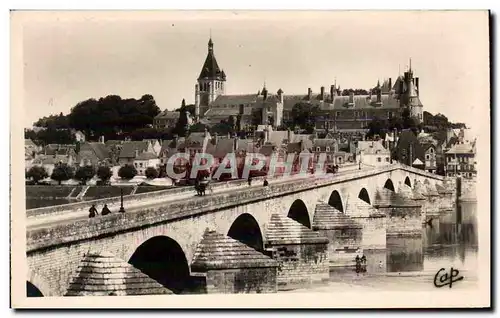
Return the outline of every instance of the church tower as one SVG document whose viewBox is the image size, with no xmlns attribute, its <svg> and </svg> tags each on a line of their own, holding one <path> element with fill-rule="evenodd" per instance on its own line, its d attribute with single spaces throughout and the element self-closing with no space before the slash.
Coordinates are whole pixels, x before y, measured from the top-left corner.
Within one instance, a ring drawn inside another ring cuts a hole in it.
<svg viewBox="0 0 500 318">
<path fill-rule="evenodd" d="M 208 53 L 197 81 L 195 88 L 195 115 L 197 119 L 203 116 L 208 109 L 210 104 L 220 95 L 225 94 L 225 88 L 226 76 L 223 70 L 220 69 L 216 60 L 214 53 L 214 47 L 211 37 L 208 43 Z"/>
</svg>

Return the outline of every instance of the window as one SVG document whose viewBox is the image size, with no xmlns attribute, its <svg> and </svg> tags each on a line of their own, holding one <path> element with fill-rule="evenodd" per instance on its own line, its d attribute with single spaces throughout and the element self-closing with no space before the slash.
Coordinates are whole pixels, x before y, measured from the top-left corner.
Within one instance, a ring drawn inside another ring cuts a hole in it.
<svg viewBox="0 0 500 318">
<path fill-rule="evenodd" d="M 428 154 L 426 154 L 426 160 L 430 160 L 430 155 Z"/>
<path fill-rule="evenodd" d="M 320 152 L 320 147 L 316 147 L 316 151 L 319 152 Z"/>
<path fill-rule="evenodd" d="M 134 163 L 134 165 L 137 169 L 138 168 L 138 164 L 136 163 Z"/>
<path fill-rule="evenodd" d="M 326 151 L 329 152 L 330 152 L 330 147 L 326 147 Z"/>
<path fill-rule="evenodd" d="M 434 151 L 433 148 L 430 148 L 430 152 L 431 154 L 435 152 Z"/>
<path fill-rule="evenodd" d="M 336 117 L 340 117 L 340 113 L 338 110 L 336 113 Z"/>
<path fill-rule="evenodd" d="M 377 157 L 377 162 L 381 162 L 381 158 L 379 157 Z"/>
<path fill-rule="evenodd" d="M 354 114 L 355 117 L 358 117 L 358 111 L 355 111 Z"/>
<path fill-rule="evenodd" d="M 143 168 L 143 164 L 142 161 L 139 165 L 140 168 Z"/>
<path fill-rule="evenodd" d="M 393 116 L 393 112 L 388 112 L 388 118 L 392 118 Z"/>
<path fill-rule="evenodd" d="M 390 160 L 389 157 L 386 157 L 385 160 L 387 162 L 391 161 Z"/>
</svg>

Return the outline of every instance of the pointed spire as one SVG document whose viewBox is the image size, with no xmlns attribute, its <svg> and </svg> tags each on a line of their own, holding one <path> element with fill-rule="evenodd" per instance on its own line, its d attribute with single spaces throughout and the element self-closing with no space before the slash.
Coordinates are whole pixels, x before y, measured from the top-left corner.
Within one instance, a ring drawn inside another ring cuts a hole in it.
<svg viewBox="0 0 500 318">
<path fill-rule="evenodd" d="M 377 88 L 380 88 L 380 81 L 378 78 L 377 83 Z"/>
<path fill-rule="evenodd" d="M 411 56 L 409 59 L 409 70 L 411 73 Z"/>
</svg>

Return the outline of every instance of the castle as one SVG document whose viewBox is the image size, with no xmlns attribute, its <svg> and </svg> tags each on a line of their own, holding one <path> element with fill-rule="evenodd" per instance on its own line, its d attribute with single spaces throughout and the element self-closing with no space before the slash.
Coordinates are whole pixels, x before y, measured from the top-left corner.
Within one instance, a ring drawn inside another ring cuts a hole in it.
<svg viewBox="0 0 500 318">
<path fill-rule="evenodd" d="M 404 108 L 408 108 L 410 112 L 420 123 L 423 119 L 423 106 L 419 98 L 419 77 L 414 77 L 411 67 L 411 60 L 409 69 L 393 83 L 391 78 L 384 81 L 382 85 L 378 82 L 375 88 L 371 89 L 368 95 L 356 95 L 352 92 L 346 96 L 341 95 L 340 87 L 331 84 L 329 93 L 325 92 L 325 88 L 321 86 L 319 94 L 313 94 L 312 89 L 308 88 L 307 94 L 286 95 L 280 87 L 275 94 L 269 93 L 265 85 L 258 93 L 231 95 L 226 94 L 226 74 L 219 66 L 215 57 L 213 41 L 210 37 L 208 44 L 208 53 L 195 86 L 195 119 L 207 125 L 213 125 L 232 116 L 234 120 L 240 120 L 240 127 L 262 125 L 270 125 L 275 128 L 291 121 L 292 108 L 298 103 L 319 107 L 319 115 L 316 121 L 316 129 L 320 131 L 356 131 L 365 129 L 372 118 L 388 119 L 400 115 Z"/>
</svg>

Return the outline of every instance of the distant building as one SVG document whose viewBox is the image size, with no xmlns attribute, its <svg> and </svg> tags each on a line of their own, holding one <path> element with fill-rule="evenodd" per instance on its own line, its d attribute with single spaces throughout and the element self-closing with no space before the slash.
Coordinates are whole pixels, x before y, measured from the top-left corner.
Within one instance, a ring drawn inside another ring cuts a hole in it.
<svg viewBox="0 0 500 318">
<path fill-rule="evenodd" d="M 477 176 L 476 164 L 475 153 L 476 155 L 475 143 L 460 143 L 453 146 L 445 153 L 446 163 L 446 175 L 450 177 L 461 177 L 473 179 Z"/>
<path fill-rule="evenodd" d="M 121 166 L 128 164 L 133 164 L 135 160 L 141 153 L 145 152 L 154 153 L 153 147 L 150 142 L 146 141 L 130 141 L 122 143 L 120 152 L 118 160 L 118 164 Z"/>
<path fill-rule="evenodd" d="M 149 152 L 145 152 L 138 154 L 138 156 L 134 159 L 133 164 L 137 171 L 139 176 L 144 176 L 145 172 L 148 167 L 152 167 L 156 169 L 159 169 L 160 164 L 160 160 L 156 154 Z"/>
<path fill-rule="evenodd" d="M 437 147 L 432 143 L 423 143 L 422 145 L 425 152 L 425 170 L 432 173 L 436 173 L 437 171 Z"/>
<path fill-rule="evenodd" d="M 166 110 L 158 114 L 154 119 L 154 127 L 158 129 L 162 129 L 167 128 L 174 127 L 179 119 L 180 115 L 180 112 L 176 111 L 172 111 Z"/>
<path fill-rule="evenodd" d="M 390 164 L 391 155 L 390 150 L 386 149 L 381 141 L 358 141 L 357 147 L 356 158 L 356 162 L 359 163 L 371 166 L 381 166 Z"/>
<path fill-rule="evenodd" d="M 207 124 L 213 125 L 231 117 L 243 129 L 248 126 L 265 125 L 270 124 L 274 129 L 292 120 L 292 109 L 296 104 L 301 103 L 311 107 L 316 106 L 320 109 L 320 114 L 316 121 L 316 129 L 321 130 L 346 131 L 350 132 L 354 131 L 365 130 L 368 124 L 375 116 L 381 119 L 389 119 L 400 115 L 405 108 L 409 109 L 411 113 L 419 122 L 423 122 L 423 106 L 419 97 L 419 77 L 414 77 L 411 67 L 402 75 L 398 76 L 394 84 L 391 78 L 371 89 L 368 95 L 356 95 L 352 93 L 347 96 L 341 96 L 340 87 L 335 84 L 330 86 L 330 92 L 325 91 L 325 87 L 321 87 L 319 93 L 313 93 L 312 89 L 308 87 L 307 94 L 286 95 L 280 87 L 275 94 L 268 91 L 265 84 L 263 88 L 256 93 L 234 94 L 226 94 L 226 75 L 217 62 L 214 51 L 214 45 L 211 38 L 208 44 L 208 52 L 195 86 L 195 119 Z"/>
<path fill-rule="evenodd" d="M 409 130 L 406 130 L 399 133 L 393 154 L 393 158 L 399 162 L 406 165 L 421 169 L 425 169 L 425 153 L 424 149 L 413 132 Z"/>
</svg>

